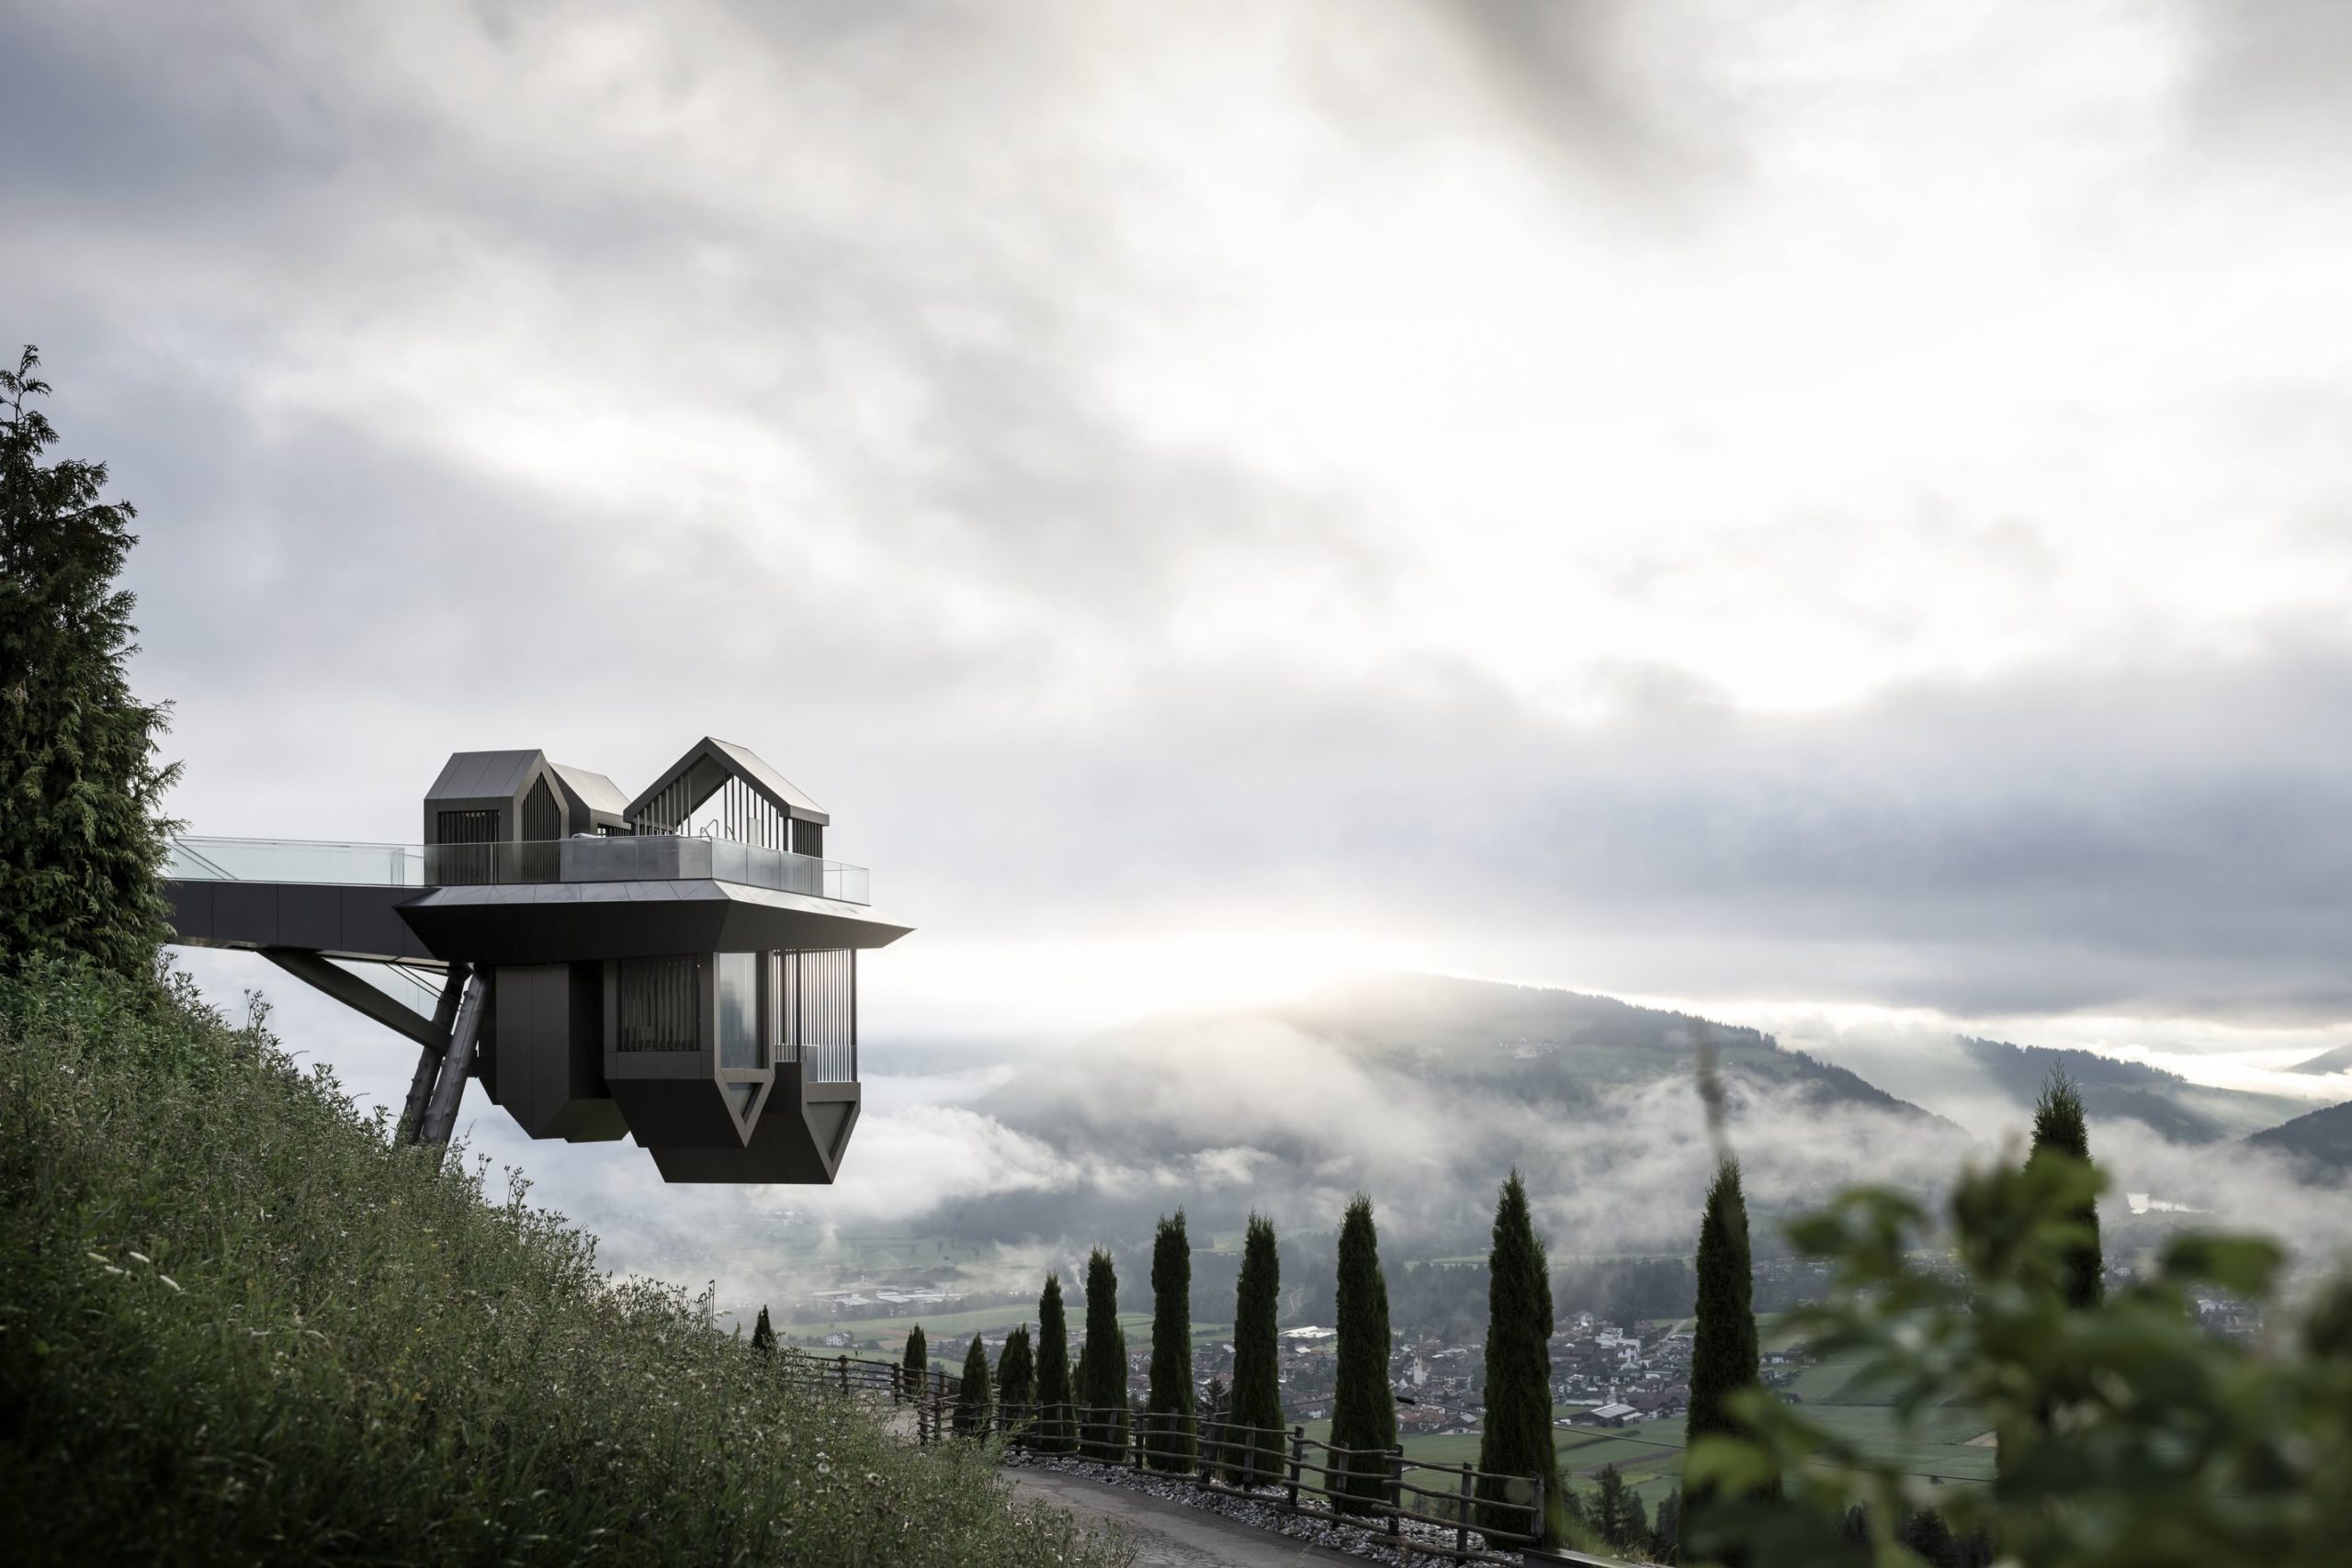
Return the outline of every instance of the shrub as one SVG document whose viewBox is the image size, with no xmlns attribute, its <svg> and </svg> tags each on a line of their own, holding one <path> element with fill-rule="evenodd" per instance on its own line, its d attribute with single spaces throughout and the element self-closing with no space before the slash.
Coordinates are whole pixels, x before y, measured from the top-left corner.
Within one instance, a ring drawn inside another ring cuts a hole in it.
<svg viewBox="0 0 2352 1568">
<path fill-rule="evenodd" d="M 1967 1173 L 1954 1189 L 1943 1228 L 1910 1196 L 1879 1189 L 1857 1189 L 1789 1230 L 1798 1253 L 1833 1265 L 1829 1297 L 1789 1320 L 1823 1354 L 1859 1360 L 1856 1386 L 1884 1397 L 1898 1418 L 1897 1442 L 1867 1450 L 1756 1389 L 1733 1399 L 1748 1436 L 1700 1438 L 1690 1469 L 1727 1494 L 1784 1477 L 1788 1496 L 1686 1505 L 1690 1562 L 1736 1551 L 1754 1565 L 1866 1563 L 1873 1549 L 1844 1527 L 1853 1510 L 1904 1529 L 1920 1509 L 1939 1506 L 1958 1538 L 1988 1538 L 2004 1559 L 2051 1568 L 2258 1568 L 2339 1561 L 2352 1529 L 2352 1280 L 2336 1279 L 2296 1324 L 2277 1295 L 2279 1249 L 2256 1236 L 2209 1234 L 2177 1235 L 2143 1279 L 2090 1306 L 2071 1303 L 2086 1205 L 2096 1201 L 2102 1178 L 2075 1157 Z M 1923 1415 L 1954 1403 L 1983 1409 L 2004 1450 L 1992 1484 L 1939 1496 L 1890 1458 Z M 2192 1302 L 2198 1292 L 2242 1297 L 2272 1314 L 2274 1332 L 2252 1345 L 2208 1336 L 2199 1325 Z"/>
<path fill-rule="evenodd" d="M 806 1361 L 788 1349 L 764 1358 L 712 1325 L 709 1299 L 598 1271 L 592 1240 L 527 1201 L 521 1181 L 486 1201 L 481 1169 L 391 1145 L 383 1116 L 361 1117 L 325 1073 L 300 1074 L 259 1026 L 231 1029 L 187 988 L 38 963 L 0 986 L 0 1531 L 17 1562 L 390 1561 L 1018 1564 L 1119 1561 L 1056 1512 L 1014 1506 L 979 1444 L 917 1452 L 858 1402 L 808 1391 L 780 1373 Z"/>
</svg>

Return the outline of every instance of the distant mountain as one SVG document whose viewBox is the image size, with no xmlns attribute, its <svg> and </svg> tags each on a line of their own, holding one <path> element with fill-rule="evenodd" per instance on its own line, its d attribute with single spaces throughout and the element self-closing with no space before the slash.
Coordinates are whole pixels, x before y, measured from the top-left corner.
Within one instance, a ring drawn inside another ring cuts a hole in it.
<svg viewBox="0 0 2352 1568">
<path fill-rule="evenodd" d="M 2352 1174 L 2352 1101 L 2301 1115 L 2280 1125 L 2253 1134 L 2244 1141 L 2251 1146 L 2294 1156 L 2307 1175 L 2324 1180 L 2340 1181 Z"/>
<path fill-rule="evenodd" d="M 1483 1254 L 1498 1182 L 1516 1167 L 1547 1218 L 1556 1257 L 1688 1250 L 1714 1150 L 1696 1067 L 1704 1050 L 1715 1058 L 1730 1141 L 1748 1167 L 1763 1246 L 1778 1241 L 1769 1215 L 1861 1179 L 1930 1187 L 1956 1168 L 1970 1142 L 1962 1129 L 1753 1029 L 1567 991 L 1425 976 L 1363 977 L 1283 1007 L 1158 1017 L 1019 1064 L 966 1106 L 1004 1131 L 989 1134 L 989 1190 L 944 1203 L 933 1222 L 942 1233 L 978 1240 L 1148 1235 L 1152 1219 L 1182 1204 L 1199 1233 L 1230 1233 L 1255 1208 L 1284 1225 L 1330 1226 L 1352 1191 L 1369 1192 L 1380 1207 L 1382 1234 L 1426 1258 Z"/>
<path fill-rule="evenodd" d="M 2304 1074 L 2324 1075 L 2352 1071 L 2352 1043 L 2346 1043 L 2295 1065 L 2288 1070 Z"/>
<path fill-rule="evenodd" d="M 2094 1124 L 2113 1118 L 2137 1121 L 2177 1144 L 2221 1144 L 2276 1124 L 2308 1109 L 2309 1101 L 2284 1096 L 2199 1085 L 2162 1068 L 2082 1050 L 2035 1046 L 1967 1036 L 1938 1036 L 1880 1040 L 1851 1033 L 1814 1046 L 1897 1096 L 1949 1117 L 1985 1137 L 2023 1130 L 2050 1071 L 2061 1068 L 2077 1084 Z"/>
<path fill-rule="evenodd" d="M 2225 1141 L 2275 1122 L 2307 1104 L 2288 1098 L 2194 1084 L 2176 1074 L 2141 1063 L 2123 1061 L 2086 1051 L 2022 1045 L 1962 1036 L 1961 1044 L 1994 1085 L 2020 1105 L 2032 1105 L 2052 1069 L 2062 1069 L 2076 1083 L 2091 1118 L 2132 1118 L 2177 1143 L 2207 1144 Z"/>
<path fill-rule="evenodd" d="M 1421 1076 L 1459 1081 L 1516 1100 L 1555 1106 L 1565 1111 L 1592 1110 L 1611 1090 L 1694 1078 L 1702 1043 L 1712 1047 L 1736 1114 L 1741 1090 L 1782 1089 L 1816 1107 L 1849 1106 L 1939 1121 L 1846 1069 L 1782 1045 L 1756 1029 L 1566 990 L 1423 975 L 1394 975 L 1372 978 L 1269 1015 L 1311 1034 L 1342 1043 L 1360 1059 Z"/>
</svg>

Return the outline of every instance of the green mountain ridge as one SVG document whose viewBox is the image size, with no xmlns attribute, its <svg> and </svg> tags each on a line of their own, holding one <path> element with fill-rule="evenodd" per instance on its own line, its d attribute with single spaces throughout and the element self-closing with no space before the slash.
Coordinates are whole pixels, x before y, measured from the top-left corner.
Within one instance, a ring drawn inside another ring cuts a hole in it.
<svg viewBox="0 0 2352 1568">
<path fill-rule="evenodd" d="M 2338 1182 L 2352 1175 L 2352 1101 L 2311 1111 L 2281 1124 L 2249 1135 L 2245 1141 L 2249 1146 L 2290 1155 L 2307 1178 Z"/>
</svg>

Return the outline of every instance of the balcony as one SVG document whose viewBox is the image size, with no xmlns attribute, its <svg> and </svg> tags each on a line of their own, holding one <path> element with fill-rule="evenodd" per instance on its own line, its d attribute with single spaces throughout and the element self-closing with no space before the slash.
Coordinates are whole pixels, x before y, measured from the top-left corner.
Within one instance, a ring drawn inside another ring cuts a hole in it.
<svg viewBox="0 0 2352 1568">
<path fill-rule="evenodd" d="M 169 840 L 164 875 L 175 881 L 230 881 L 425 888 L 463 886 L 615 882 L 715 880 L 863 906 L 870 905 L 870 872 L 861 867 L 730 840 L 694 836 L 644 835 L 519 842 L 421 846 L 345 842 L 180 837 Z"/>
</svg>

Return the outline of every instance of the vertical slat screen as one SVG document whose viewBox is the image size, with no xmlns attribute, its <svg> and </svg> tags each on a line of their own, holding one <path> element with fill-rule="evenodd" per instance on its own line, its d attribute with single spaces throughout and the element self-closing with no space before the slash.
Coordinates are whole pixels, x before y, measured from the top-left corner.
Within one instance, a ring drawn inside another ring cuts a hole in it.
<svg viewBox="0 0 2352 1568">
<path fill-rule="evenodd" d="M 784 1012 L 787 1031 L 785 1059 L 801 1062 L 806 1080 L 813 1082 L 857 1082 L 855 1038 L 854 952 L 842 950 L 784 953 Z"/>
<path fill-rule="evenodd" d="M 632 958 L 617 961 L 616 1046 L 621 1052 L 690 1051 L 699 1049 L 698 960 L 691 956 Z"/>
</svg>

